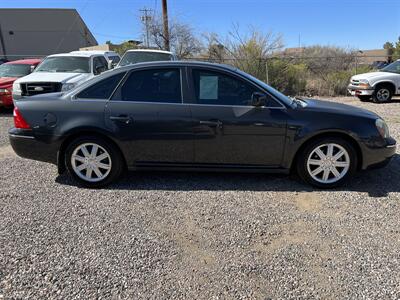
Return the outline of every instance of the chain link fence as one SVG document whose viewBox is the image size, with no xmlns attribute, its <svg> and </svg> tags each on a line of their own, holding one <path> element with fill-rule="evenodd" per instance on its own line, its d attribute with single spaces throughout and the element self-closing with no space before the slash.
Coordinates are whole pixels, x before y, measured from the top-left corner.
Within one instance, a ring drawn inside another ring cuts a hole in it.
<svg viewBox="0 0 400 300">
<path fill-rule="evenodd" d="M 341 96 L 348 95 L 347 88 L 351 77 L 354 75 L 377 70 L 385 66 L 389 63 L 385 57 L 379 56 L 368 56 L 345 55 L 341 56 L 317 57 L 295 56 L 273 56 L 261 59 L 205 58 L 194 58 L 190 59 L 230 65 L 238 68 L 256 77 L 284 93 L 289 95 L 308 96 Z"/>
<path fill-rule="evenodd" d="M 230 65 L 238 68 L 254 76 L 286 94 L 294 96 L 341 96 L 348 95 L 347 89 L 351 76 L 380 69 L 389 63 L 389 59 L 381 56 L 349 55 L 327 56 L 323 57 L 311 56 L 271 56 L 267 58 L 258 59 L 256 58 L 240 59 L 216 57 L 212 58 L 200 57 L 193 57 L 188 60 L 203 61 Z M 36 58 L 44 58 L 44 55 L 7 55 L 13 59 Z"/>
</svg>

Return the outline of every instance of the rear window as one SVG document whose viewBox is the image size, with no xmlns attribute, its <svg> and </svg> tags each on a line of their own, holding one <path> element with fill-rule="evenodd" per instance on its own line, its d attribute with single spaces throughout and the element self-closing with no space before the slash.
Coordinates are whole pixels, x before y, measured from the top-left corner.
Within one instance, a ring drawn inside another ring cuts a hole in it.
<svg viewBox="0 0 400 300">
<path fill-rule="evenodd" d="M 173 56 L 172 55 L 167 53 L 147 52 L 143 52 L 137 51 L 139 52 L 126 52 L 122 58 L 120 62 L 120 66 L 123 66 L 142 62 L 159 61 L 169 61 L 173 60 Z"/>
<path fill-rule="evenodd" d="M 112 93 L 125 74 L 125 72 L 123 72 L 109 77 L 98 82 L 87 88 L 81 92 L 77 95 L 77 98 L 84 99 L 109 99 Z"/>
</svg>

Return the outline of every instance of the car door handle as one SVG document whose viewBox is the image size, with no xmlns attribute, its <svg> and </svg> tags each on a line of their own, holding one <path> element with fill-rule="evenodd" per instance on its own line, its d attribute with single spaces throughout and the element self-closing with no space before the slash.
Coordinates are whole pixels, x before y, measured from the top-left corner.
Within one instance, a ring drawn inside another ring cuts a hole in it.
<svg viewBox="0 0 400 300">
<path fill-rule="evenodd" d="M 213 127 L 222 128 L 223 124 L 221 121 L 217 120 L 215 121 L 200 121 L 199 123 L 202 125 L 210 126 Z"/>
<path fill-rule="evenodd" d="M 129 124 L 133 122 L 132 118 L 126 115 L 121 115 L 117 116 L 110 116 L 110 120 L 120 122 L 124 122 L 122 123 Z"/>
</svg>

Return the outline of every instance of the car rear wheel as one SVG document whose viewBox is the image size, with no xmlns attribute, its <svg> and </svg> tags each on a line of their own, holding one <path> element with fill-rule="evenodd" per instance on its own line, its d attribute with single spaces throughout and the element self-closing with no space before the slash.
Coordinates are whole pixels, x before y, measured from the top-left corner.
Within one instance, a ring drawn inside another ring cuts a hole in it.
<svg viewBox="0 0 400 300">
<path fill-rule="evenodd" d="M 314 186 L 321 188 L 331 188 L 339 186 L 343 184 L 355 173 L 357 166 L 357 155 L 353 146 L 345 140 L 338 138 L 324 138 L 313 142 L 307 145 L 301 153 L 297 162 L 297 170 L 300 177 L 306 182 Z"/>
<path fill-rule="evenodd" d="M 79 182 L 86 187 L 96 188 L 104 186 L 119 178 L 123 170 L 123 161 L 119 152 L 115 147 L 115 146 L 97 137 L 84 137 L 74 140 L 67 148 L 65 158 L 65 162 L 69 173 Z"/>
<path fill-rule="evenodd" d="M 393 94 L 392 89 L 387 85 L 380 85 L 382 86 L 378 86 L 375 90 L 372 98 L 374 102 L 379 103 L 387 102 L 391 101 Z"/>
</svg>

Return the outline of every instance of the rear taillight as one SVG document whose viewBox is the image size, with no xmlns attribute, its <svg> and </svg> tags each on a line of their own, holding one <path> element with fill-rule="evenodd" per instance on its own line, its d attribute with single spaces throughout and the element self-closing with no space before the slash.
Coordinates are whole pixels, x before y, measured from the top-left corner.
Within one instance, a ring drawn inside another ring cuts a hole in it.
<svg viewBox="0 0 400 300">
<path fill-rule="evenodd" d="M 31 129 L 30 125 L 28 124 L 22 116 L 20 112 L 16 106 L 14 109 L 13 115 L 14 119 L 14 124 L 15 128 L 24 129 Z"/>
</svg>

